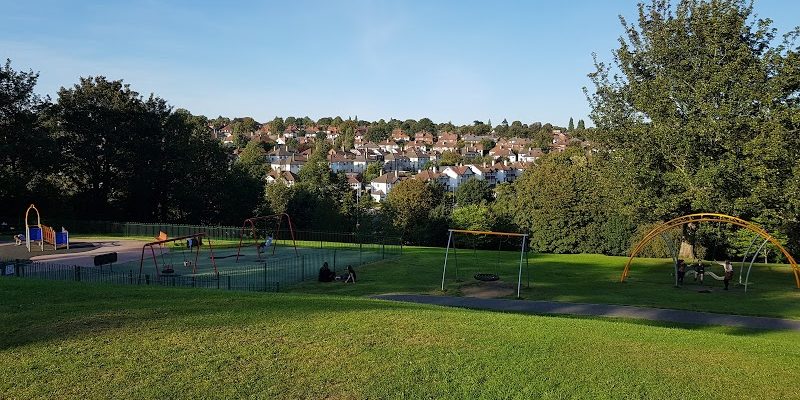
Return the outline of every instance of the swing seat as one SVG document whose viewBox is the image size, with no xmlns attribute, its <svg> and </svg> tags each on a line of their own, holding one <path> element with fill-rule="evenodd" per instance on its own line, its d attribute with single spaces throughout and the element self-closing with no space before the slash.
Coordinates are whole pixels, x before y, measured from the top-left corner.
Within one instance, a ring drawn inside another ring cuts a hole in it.
<svg viewBox="0 0 800 400">
<path fill-rule="evenodd" d="M 170 266 L 167 266 L 163 269 L 162 269 L 161 273 L 165 275 L 170 275 L 175 273 L 174 269 Z"/>
<path fill-rule="evenodd" d="M 478 273 L 474 275 L 474 279 L 481 281 L 488 282 L 493 281 L 497 281 L 499 280 L 499 276 L 495 274 L 487 273 Z"/>
</svg>

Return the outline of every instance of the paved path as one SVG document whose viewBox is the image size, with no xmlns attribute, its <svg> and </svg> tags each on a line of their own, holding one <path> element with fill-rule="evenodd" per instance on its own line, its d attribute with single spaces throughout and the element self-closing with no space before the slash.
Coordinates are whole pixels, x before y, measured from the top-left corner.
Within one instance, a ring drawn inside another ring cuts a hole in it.
<svg viewBox="0 0 800 400">
<path fill-rule="evenodd" d="M 116 252 L 118 257 L 117 263 L 122 263 L 134 261 L 139 261 L 141 257 L 142 247 L 146 242 L 134 240 L 81 240 L 86 242 L 90 242 L 98 248 L 88 251 L 76 253 L 58 253 L 31 257 L 32 261 L 77 265 L 84 267 L 90 267 L 94 266 L 94 256 L 112 252 Z M 168 249 L 163 249 L 164 253 L 168 252 Z"/>
<path fill-rule="evenodd" d="M 474 309 L 539 314 L 560 314 L 628 318 L 681 323 L 688 324 L 731 326 L 752 329 L 783 330 L 800 331 L 800 320 L 720 314 L 704 312 L 616 305 L 520 300 L 496 299 L 486 299 L 463 297 L 420 295 L 406 294 L 387 294 L 371 296 L 378 299 Z"/>
</svg>

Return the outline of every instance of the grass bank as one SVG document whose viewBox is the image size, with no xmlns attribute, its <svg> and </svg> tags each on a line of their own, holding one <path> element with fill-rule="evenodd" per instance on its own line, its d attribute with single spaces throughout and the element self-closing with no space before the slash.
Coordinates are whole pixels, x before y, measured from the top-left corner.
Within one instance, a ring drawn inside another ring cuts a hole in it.
<svg viewBox="0 0 800 400">
<path fill-rule="evenodd" d="M 565 255 L 545 254 L 530 254 L 528 268 L 523 270 L 523 299 L 634 305 L 749 315 L 754 315 L 800 319 L 800 290 L 795 289 L 793 274 L 789 265 L 755 264 L 750 278 L 753 283 L 746 292 L 742 286 L 734 286 L 728 291 L 722 291 L 723 283 L 707 276 L 703 287 L 689 277 L 682 288 L 674 288 L 671 261 L 662 259 L 635 259 L 628 282 L 620 283 L 619 278 L 627 258 L 588 254 Z M 400 259 L 371 264 L 358 270 L 360 281 L 354 285 L 331 283 L 306 282 L 291 288 L 292 292 L 359 296 L 384 293 L 417 293 L 440 294 L 444 249 L 406 247 Z M 519 252 L 475 251 L 469 250 L 458 253 L 458 269 L 451 253 L 444 294 L 459 295 L 462 287 L 476 283 L 472 276 L 479 272 L 497 273 L 503 281 L 516 284 L 518 271 Z M 721 266 L 715 265 L 707 269 L 721 275 Z M 737 283 L 740 267 L 737 262 L 735 273 Z M 530 272 L 530 288 L 526 287 L 527 281 Z M 700 292 L 711 289 L 709 294 Z"/>
<path fill-rule="evenodd" d="M 794 398 L 800 374 L 794 367 L 800 359 L 799 334 L 787 332 L 755 332 L 724 328 L 672 327 L 588 319 L 515 315 L 394 303 L 354 297 L 286 294 L 269 294 L 104 286 L 5 278 L 0 284 L 0 370 L 4 371 L 0 386 L 3 399 L 50 398 L 526 398 Z"/>
</svg>

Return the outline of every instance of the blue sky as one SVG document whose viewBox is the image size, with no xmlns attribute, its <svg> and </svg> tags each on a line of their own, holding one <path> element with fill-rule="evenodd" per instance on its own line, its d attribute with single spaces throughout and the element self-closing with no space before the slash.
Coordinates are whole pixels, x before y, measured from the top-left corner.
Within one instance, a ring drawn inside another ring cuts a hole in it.
<svg viewBox="0 0 800 400">
<path fill-rule="evenodd" d="M 592 51 L 608 61 L 621 31 L 617 15 L 635 16 L 635 1 L 355 1 L 216 2 L 194 1 L 0 1 L 0 58 L 11 58 L 14 69 L 40 71 L 39 93 L 53 95 L 62 86 L 72 86 L 80 76 L 103 75 L 113 79 L 123 79 L 141 94 L 155 93 L 175 106 L 209 116 L 251 116 L 261 122 L 278 116 L 357 116 L 369 120 L 431 117 L 435 122 L 468 123 L 477 119 L 497 124 L 505 118 L 526 123 L 537 121 L 566 125 L 569 117 L 586 118 L 589 109 L 581 88 L 590 84 L 586 76 L 592 69 Z M 760 16 L 772 18 L 781 33 L 800 23 L 800 1 L 759 0 L 755 10 Z"/>
</svg>

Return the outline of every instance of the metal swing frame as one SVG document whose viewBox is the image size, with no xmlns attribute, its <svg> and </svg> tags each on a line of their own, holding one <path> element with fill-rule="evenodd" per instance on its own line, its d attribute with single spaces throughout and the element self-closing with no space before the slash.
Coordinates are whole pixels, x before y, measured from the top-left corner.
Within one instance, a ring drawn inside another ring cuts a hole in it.
<svg viewBox="0 0 800 400">
<path fill-rule="evenodd" d="M 237 249 L 236 260 L 237 264 L 241 255 L 241 250 L 244 243 L 245 234 L 249 232 L 253 238 L 253 243 L 250 244 L 256 246 L 259 260 L 261 260 L 261 253 L 258 247 L 260 244 L 257 235 L 257 231 L 256 224 L 261 221 L 276 220 L 276 224 L 275 237 L 273 237 L 272 250 L 272 255 L 274 255 L 277 245 L 278 237 L 283 220 L 286 219 L 290 234 L 295 254 L 295 256 L 299 256 L 296 243 L 294 226 L 289 215 L 285 213 L 256 217 L 254 217 L 244 220 L 240 233 L 240 239 Z"/>
<path fill-rule="evenodd" d="M 161 278 L 162 274 L 158 264 L 158 256 L 155 252 L 154 248 L 158 246 L 160 250 L 160 254 L 162 258 L 162 264 L 164 263 L 163 254 L 164 244 L 179 242 L 189 239 L 197 239 L 204 242 L 204 246 L 208 246 L 211 263 L 213 268 L 214 276 L 218 276 L 219 274 L 213 254 L 213 247 L 210 239 L 205 232 L 196 234 L 183 236 L 150 242 L 143 245 L 140 260 L 140 266 L 138 279 L 140 283 L 142 276 L 146 251 L 149 247 L 156 273 L 156 277 Z M 197 274 L 197 266 L 201 245 L 195 245 L 193 250 L 194 256 L 194 260 L 192 266 L 192 274 Z"/>
<path fill-rule="evenodd" d="M 466 230 L 454 229 L 448 229 L 448 238 L 442 275 L 441 290 L 445 290 L 446 273 L 447 269 L 448 258 L 452 242 L 453 254 L 457 261 L 457 254 L 453 234 L 491 235 L 495 236 L 516 237 L 522 237 L 522 243 L 520 253 L 517 292 L 517 298 L 521 298 L 521 289 L 523 262 L 527 263 L 527 257 L 525 257 L 528 234 L 503 232 Z M 530 280 L 528 274 L 528 286 L 530 286 Z"/>
</svg>

